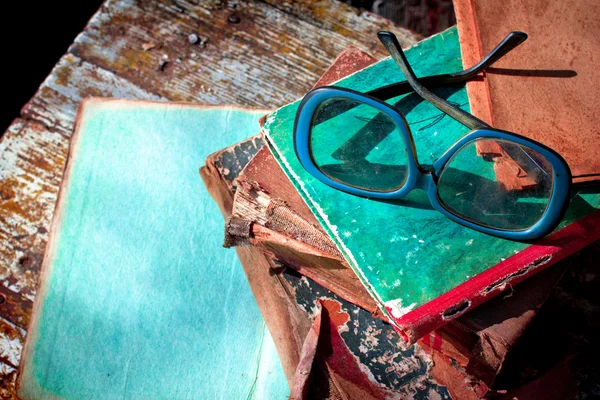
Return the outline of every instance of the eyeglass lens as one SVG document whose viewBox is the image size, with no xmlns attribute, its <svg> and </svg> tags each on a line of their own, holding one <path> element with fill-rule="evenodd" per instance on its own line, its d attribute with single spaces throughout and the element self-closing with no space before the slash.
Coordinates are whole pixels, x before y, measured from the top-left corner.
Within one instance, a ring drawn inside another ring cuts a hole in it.
<svg viewBox="0 0 600 400">
<path fill-rule="evenodd" d="M 323 101 L 314 112 L 311 128 L 310 143 L 311 154 L 316 165 L 325 175 L 334 180 L 364 190 L 384 192 L 393 191 L 402 187 L 408 174 L 406 147 L 399 129 L 395 122 L 389 115 L 370 105 L 344 97 L 335 97 Z"/>
<path fill-rule="evenodd" d="M 445 166 L 438 179 L 438 196 L 441 203 L 450 212 L 476 224 L 498 229 L 513 230 L 522 230 L 532 227 L 541 219 L 550 202 L 553 184 L 553 169 L 549 161 L 543 156 L 529 147 L 506 140 L 482 138 L 468 143 L 458 150 Z"/>
</svg>

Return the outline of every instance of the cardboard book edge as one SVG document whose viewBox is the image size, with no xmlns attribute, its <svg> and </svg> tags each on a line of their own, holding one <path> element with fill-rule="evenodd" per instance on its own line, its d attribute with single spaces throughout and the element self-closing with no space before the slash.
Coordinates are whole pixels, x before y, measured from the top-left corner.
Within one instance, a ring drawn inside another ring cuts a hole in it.
<svg viewBox="0 0 600 400">
<path fill-rule="evenodd" d="M 464 1 L 454 1 L 455 12 L 457 20 L 457 28 L 459 37 L 460 49 L 464 68 L 467 68 L 479 62 L 484 57 L 482 46 L 479 26 L 476 18 L 474 6 L 471 0 Z M 482 79 L 472 80 L 466 84 L 467 91 L 471 113 L 494 127 L 493 114 L 491 96 L 489 85 L 484 73 Z"/>
</svg>

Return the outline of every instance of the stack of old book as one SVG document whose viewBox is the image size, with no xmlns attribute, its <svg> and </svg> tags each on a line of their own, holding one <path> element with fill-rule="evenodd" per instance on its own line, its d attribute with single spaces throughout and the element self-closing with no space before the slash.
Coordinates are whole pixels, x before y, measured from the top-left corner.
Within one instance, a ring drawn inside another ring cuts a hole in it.
<svg viewBox="0 0 600 400">
<path fill-rule="evenodd" d="M 226 106 L 208 106 L 91 98 L 80 106 L 42 268 L 42 277 L 20 365 L 19 396 L 24 399 L 73 398 L 287 398 L 365 399 L 369 398 L 456 399 L 502 398 L 566 399 L 578 392 L 597 396 L 599 375 L 594 338 L 600 337 L 600 280 L 596 276 L 600 231 L 600 193 L 591 188 L 574 189 L 568 211 L 558 228 L 543 240 L 526 243 L 499 239 L 464 227 L 433 211 L 417 192 L 401 203 L 379 202 L 338 192 L 313 179 L 300 165 L 293 148 L 292 133 L 298 101 L 273 111 Z M 455 1 L 459 25 L 423 41 L 405 52 L 418 77 L 454 72 L 473 65 L 511 30 L 530 31 L 532 38 L 505 58 L 488 75 L 467 85 L 434 89 L 439 95 L 498 127 L 527 135 L 554 148 L 568 161 L 576 182 L 598 181 L 600 83 L 597 74 L 600 39 L 592 35 L 582 40 L 582 26 L 597 27 L 598 1 L 560 2 L 525 9 L 521 3 L 499 6 L 483 0 Z M 420 161 L 427 165 L 464 134 L 466 128 L 409 92 L 395 104 L 410 123 Z M 391 59 L 377 61 L 357 49 L 347 48 L 314 86 L 335 85 L 365 92 L 405 79 Z M 224 245 L 237 251 L 222 249 L 223 226 L 217 205 L 226 220 Z"/>
<path fill-rule="evenodd" d="M 507 358 L 519 359 L 522 368 L 527 368 L 526 355 L 513 355 L 518 342 L 536 341 L 526 333 L 536 315 L 574 258 L 568 257 L 600 237 L 600 196 L 595 192 L 577 192 L 564 220 L 555 232 L 537 243 L 514 242 L 481 234 L 458 225 L 422 205 L 419 197 L 409 198 L 410 206 L 377 202 L 336 191 L 313 179 L 300 165 L 293 152 L 292 131 L 298 101 L 261 118 L 262 133 L 210 155 L 200 172 L 205 184 L 226 219 L 225 247 L 235 247 L 257 302 L 272 335 L 294 398 L 317 395 L 335 398 L 447 398 L 474 399 L 490 396 L 513 398 L 568 398 L 577 392 L 565 355 L 533 373 L 523 373 L 513 361 L 510 372 L 504 366 Z M 314 87 L 333 84 L 364 92 L 396 82 L 402 76 L 389 58 L 378 62 L 358 49 L 348 48 L 336 60 Z M 409 97 L 401 108 L 413 130 L 420 160 L 434 160 L 467 130 L 432 107 Z M 419 77 L 462 70 L 463 64 L 457 27 L 427 39 L 406 51 Z M 477 82 L 475 87 L 441 88 L 439 93 L 465 109 L 488 89 Z M 574 170 L 582 172 L 579 180 L 590 180 L 589 166 L 582 159 L 568 155 L 568 139 L 558 145 Z M 506 108 L 507 97 L 488 101 L 487 114 Z M 558 134 L 531 136 L 556 147 Z M 530 75 L 515 77 L 527 81 Z"/>
</svg>

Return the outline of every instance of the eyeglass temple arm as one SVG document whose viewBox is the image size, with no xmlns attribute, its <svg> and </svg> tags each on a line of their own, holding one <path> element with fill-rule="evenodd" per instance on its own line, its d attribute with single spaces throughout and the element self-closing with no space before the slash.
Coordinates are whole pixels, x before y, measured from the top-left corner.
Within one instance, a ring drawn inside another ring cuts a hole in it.
<svg viewBox="0 0 600 400">
<path fill-rule="evenodd" d="M 382 31 L 377 34 L 379 38 L 403 73 L 406 79 L 415 92 L 419 94 L 422 98 L 435 106 L 440 110 L 471 129 L 486 128 L 488 125 L 474 116 L 457 107 L 455 107 L 426 88 L 419 82 L 406 57 L 395 35 L 390 32 Z"/>
<path fill-rule="evenodd" d="M 461 79 L 470 79 L 482 71 L 490 66 L 519 45 L 529 38 L 526 33 L 518 31 L 513 31 L 508 34 L 493 50 L 478 63 L 467 69 L 456 73 L 448 74 L 450 76 Z"/>
<path fill-rule="evenodd" d="M 456 73 L 436 75 L 417 79 L 421 86 L 435 86 L 450 85 L 464 82 L 472 78 L 490 66 L 509 52 L 527 39 L 527 35 L 522 32 L 511 32 L 485 57 L 477 64 L 465 70 Z M 382 100 L 386 100 L 414 90 L 414 86 L 409 80 L 390 85 L 367 92 L 371 96 Z M 404 55 L 397 40 L 393 34 L 389 32 L 383 31 L 378 34 L 380 39 L 393 56 L 393 51 L 387 46 L 390 45 L 393 49 L 397 48 L 400 54 Z M 410 69 L 410 66 L 404 57 L 405 63 Z M 395 61 L 400 65 L 396 57 L 394 57 Z M 408 79 L 408 73 L 404 74 Z"/>
</svg>

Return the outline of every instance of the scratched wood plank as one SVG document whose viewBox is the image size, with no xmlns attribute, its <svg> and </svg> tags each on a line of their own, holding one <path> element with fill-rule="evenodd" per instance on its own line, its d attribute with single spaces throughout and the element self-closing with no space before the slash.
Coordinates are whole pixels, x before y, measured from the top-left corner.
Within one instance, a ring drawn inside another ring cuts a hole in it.
<svg viewBox="0 0 600 400">
<path fill-rule="evenodd" d="M 156 95 L 133 84 L 129 81 L 95 65 L 84 61 L 74 55 L 67 53 L 57 63 L 51 73 L 42 84 L 35 95 L 23 108 L 21 112 L 22 117 L 42 123 L 47 127 L 68 136 L 71 134 L 78 106 L 83 99 L 89 97 L 114 97 L 121 98 L 166 101 L 166 98 Z"/>
<path fill-rule="evenodd" d="M 348 45 L 354 45 L 366 51 L 376 50 L 376 57 L 385 54 L 374 32 L 382 26 L 379 19 L 361 18 L 347 18 L 349 12 L 340 12 L 337 4 L 329 0 L 328 16 L 330 20 L 337 14 L 336 29 L 343 33 L 314 25 L 268 4 L 260 2 L 240 1 L 234 10 L 217 2 L 203 2 L 197 5 L 186 2 L 111 0 L 90 22 L 88 26 L 71 47 L 70 52 L 87 61 L 95 64 L 171 100 L 210 103 L 228 103 L 266 107 L 276 107 L 299 97 L 309 89 L 337 55 Z M 189 43 L 188 37 L 191 33 L 209 39 L 204 48 Z M 417 37 L 396 27 L 404 45 L 415 43 Z M 234 12 L 239 18 L 240 23 L 234 24 L 227 21 Z M 345 36 L 345 31 L 352 31 L 360 40 Z M 144 50 L 144 45 L 155 45 L 152 49 Z M 385 27 L 392 28 L 388 22 Z"/>
<path fill-rule="evenodd" d="M 4 286 L 30 300 L 34 300 L 36 283 L 48 236 L 47 235 L 55 204 L 68 150 L 68 141 L 64 136 L 48 130 L 38 123 L 17 119 L 0 140 L 0 191 L 1 195 L 0 210 L 0 278 Z"/>
<path fill-rule="evenodd" d="M 50 221 L 52 216 L 68 148 L 68 140 L 58 133 L 47 130 L 43 125 L 22 119 L 16 119 L 0 139 L 0 277 L 2 285 L 0 287 L 0 338 L 0 398 L 13 398 L 16 388 L 17 370 L 35 295 L 41 264 L 45 249 Z"/>
<path fill-rule="evenodd" d="M 334 3 L 330 0 L 319 0 L 307 2 L 302 0 L 289 0 L 285 1 L 273 0 L 264 0 L 268 4 L 320 28 L 332 31 L 341 34 L 345 37 L 354 40 L 358 43 L 362 43 L 365 49 L 372 54 L 383 57 L 388 55 L 376 38 L 377 31 L 386 30 L 392 31 L 400 38 L 400 42 L 405 46 L 413 44 L 415 36 L 419 40 L 423 39 L 419 35 L 407 29 L 400 27 L 390 20 L 370 12 L 361 12 L 355 8 L 338 1 Z"/>
<path fill-rule="evenodd" d="M 0 318 L 0 399 L 16 399 L 16 384 L 18 376 L 18 369 L 25 336 L 25 330 L 16 326 L 5 320 Z"/>
</svg>

